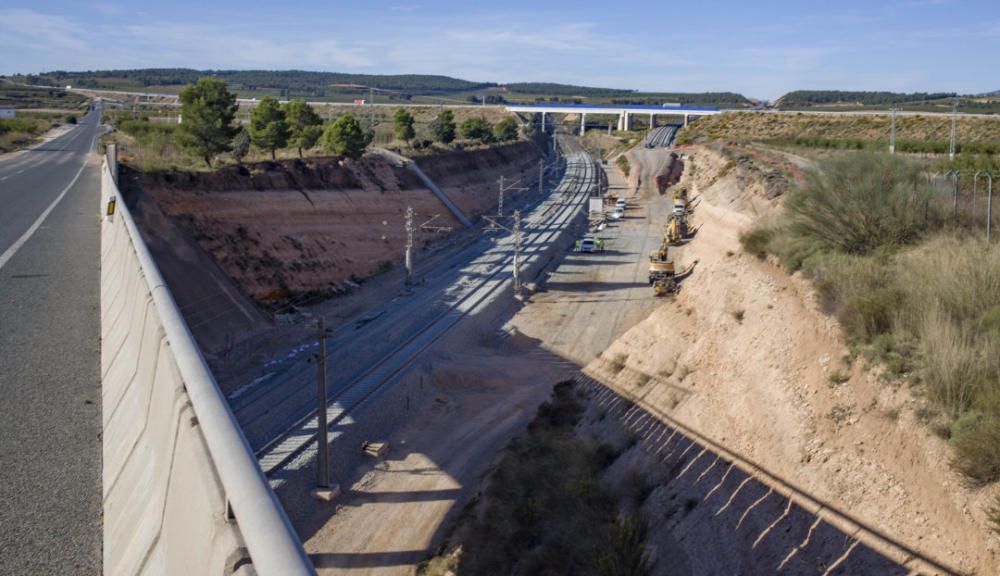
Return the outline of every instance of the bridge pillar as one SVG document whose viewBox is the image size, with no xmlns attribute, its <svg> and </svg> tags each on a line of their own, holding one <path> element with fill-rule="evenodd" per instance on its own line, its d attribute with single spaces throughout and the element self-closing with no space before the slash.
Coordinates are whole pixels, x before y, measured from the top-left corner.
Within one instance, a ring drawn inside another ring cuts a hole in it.
<svg viewBox="0 0 1000 576">
<path fill-rule="evenodd" d="M 626 111 L 624 115 L 624 130 L 628 131 L 631 130 L 631 117 L 630 113 Z"/>
<path fill-rule="evenodd" d="M 649 113 L 649 127 L 650 129 L 654 129 L 656 127 L 655 122 L 655 117 L 653 113 Z"/>
<path fill-rule="evenodd" d="M 542 111 L 544 112 L 541 112 L 541 131 L 544 132 L 545 130 L 546 120 L 546 112 Z"/>
<path fill-rule="evenodd" d="M 684 125 L 685 127 L 688 126 L 689 120 L 689 116 L 690 115 L 686 114 L 684 116 Z"/>
<path fill-rule="evenodd" d="M 585 135 L 585 121 L 586 115 L 585 113 L 581 113 L 580 135 L 583 136 Z"/>
<path fill-rule="evenodd" d="M 624 130 L 624 116 L 625 118 L 624 112 L 619 114 L 618 121 L 617 130 L 620 131 Z"/>
</svg>

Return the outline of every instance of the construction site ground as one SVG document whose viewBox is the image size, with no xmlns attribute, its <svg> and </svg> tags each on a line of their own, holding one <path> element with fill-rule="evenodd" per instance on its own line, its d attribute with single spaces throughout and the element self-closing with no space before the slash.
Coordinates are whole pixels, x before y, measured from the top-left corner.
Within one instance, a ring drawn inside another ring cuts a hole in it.
<svg viewBox="0 0 1000 576">
<path fill-rule="evenodd" d="M 409 574 L 439 547 L 464 503 L 479 493 L 480 483 L 504 445 L 527 424 L 556 381 L 584 372 L 583 380 L 597 390 L 584 430 L 610 441 L 632 433 L 641 441 L 617 461 L 605 479 L 617 491 L 638 474 L 654 485 L 641 510 L 651 524 L 647 542 L 658 575 L 703 570 L 718 573 L 803 573 L 996 573 L 998 547 L 982 512 L 997 488 L 971 489 L 949 467 L 948 445 L 918 420 L 920 402 L 906 386 L 888 384 L 860 363 L 844 364 L 845 348 L 836 321 L 822 313 L 807 280 L 740 252 L 738 232 L 779 205 L 753 170 L 722 170 L 731 160 L 710 146 L 681 147 L 687 165 L 682 182 L 695 198 L 695 239 L 672 253 L 681 267 L 697 259 L 699 264 L 676 298 L 654 299 L 646 281 L 646 255 L 658 245 L 671 197 L 656 194 L 654 180 L 669 160 L 665 151 L 631 150 L 632 179 L 627 182 L 614 168 L 608 172 L 611 191 L 637 192 L 625 219 L 605 232 L 605 253 L 570 254 L 498 335 L 441 342 L 421 373 L 432 385 L 427 404 L 389 438 L 392 450 L 386 459 L 360 470 L 339 501 L 336 515 L 322 512 L 299 528 L 321 574 Z M 792 169 L 807 167 L 809 161 L 786 155 L 779 159 Z M 850 376 L 844 383 L 830 377 L 838 369 Z M 603 424 L 606 413 L 614 415 L 616 424 Z"/>
<path fill-rule="evenodd" d="M 483 327 L 488 337 L 472 339 L 459 335 L 435 346 L 425 376 L 433 387 L 429 404 L 388 439 L 392 448 L 389 456 L 375 466 L 357 471 L 357 480 L 337 502 L 337 512 L 320 526 L 308 518 L 300 528 L 306 538 L 306 547 L 322 574 L 409 574 L 441 544 L 447 522 L 476 491 L 478 483 L 505 444 L 529 422 L 539 404 L 547 398 L 553 383 L 577 372 L 631 326 L 642 320 L 658 305 L 647 283 L 647 255 L 659 244 L 663 219 L 671 210 L 670 199 L 644 188 L 641 194 L 615 170 L 609 173 L 609 190 L 630 199 L 626 217 L 600 233 L 606 242 L 605 252 L 572 253 L 540 284 L 528 303 L 498 332 Z"/>
</svg>

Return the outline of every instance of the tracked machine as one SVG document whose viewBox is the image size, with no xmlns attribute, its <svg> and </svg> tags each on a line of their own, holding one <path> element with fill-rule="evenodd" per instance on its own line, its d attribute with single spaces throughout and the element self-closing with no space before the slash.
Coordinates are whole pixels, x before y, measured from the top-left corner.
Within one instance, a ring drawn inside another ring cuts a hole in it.
<svg viewBox="0 0 1000 576">
<path fill-rule="evenodd" d="M 668 244 L 674 246 L 681 244 L 689 235 L 689 231 L 687 223 L 687 218 L 684 216 L 671 215 L 670 222 L 667 226 L 664 237 Z"/>
<path fill-rule="evenodd" d="M 689 236 L 687 221 L 688 206 L 686 193 L 674 197 L 674 212 L 671 216 L 670 222 L 665 229 L 659 248 L 650 254 L 649 273 L 648 280 L 653 289 L 656 296 L 661 296 L 675 294 L 679 289 L 678 282 L 692 272 L 697 260 L 679 274 L 670 255 L 670 247 L 679 244 Z"/>
<path fill-rule="evenodd" d="M 648 279 L 650 284 L 653 288 L 656 296 L 662 296 L 677 293 L 678 287 L 674 261 L 669 257 L 668 244 L 665 240 L 658 250 L 650 253 L 649 274 Z"/>
</svg>

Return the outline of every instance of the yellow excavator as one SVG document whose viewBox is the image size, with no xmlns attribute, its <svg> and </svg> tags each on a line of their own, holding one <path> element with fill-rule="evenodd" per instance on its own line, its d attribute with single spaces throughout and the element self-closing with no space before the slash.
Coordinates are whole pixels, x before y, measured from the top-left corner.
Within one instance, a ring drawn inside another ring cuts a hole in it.
<svg viewBox="0 0 1000 576">
<path fill-rule="evenodd" d="M 649 272 L 649 283 L 653 288 L 656 296 L 661 296 L 676 293 L 678 288 L 674 263 L 669 257 L 667 244 L 664 243 L 659 250 L 655 251 L 650 254 Z"/>
<path fill-rule="evenodd" d="M 670 258 L 669 247 L 674 243 L 671 238 L 671 229 L 680 237 L 682 230 L 686 233 L 686 225 L 678 218 L 674 218 L 663 237 L 659 248 L 649 255 L 649 270 L 648 281 L 653 288 L 656 296 L 662 296 L 676 293 L 679 289 L 679 281 L 691 273 L 698 260 L 696 260 L 682 272 L 678 274 L 676 270 L 674 261 Z"/>
<path fill-rule="evenodd" d="M 679 245 L 687 238 L 689 234 L 686 217 L 682 216 L 672 215 L 664 236 L 668 244 L 673 245 Z"/>
</svg>

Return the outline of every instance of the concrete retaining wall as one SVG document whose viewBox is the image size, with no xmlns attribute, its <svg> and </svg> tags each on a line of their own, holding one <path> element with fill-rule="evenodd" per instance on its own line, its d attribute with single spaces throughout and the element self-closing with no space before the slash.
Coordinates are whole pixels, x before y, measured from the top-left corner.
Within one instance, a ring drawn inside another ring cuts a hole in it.
<svg viewBox="0 0 1000 576">
<path fill-rule="evenodd" d="M 102 340 L 104 567 L 105 574 L 313 574 L 313 570 L 294 531 L 260 471 L 246 441 L 208 369 L 124 204 L 118 201 L 115 216 L 103 217 L 101 236 L 101 328 Z M 102 173 L 102 201 L 119 196 L 107 161 Z"/>
</svg>

